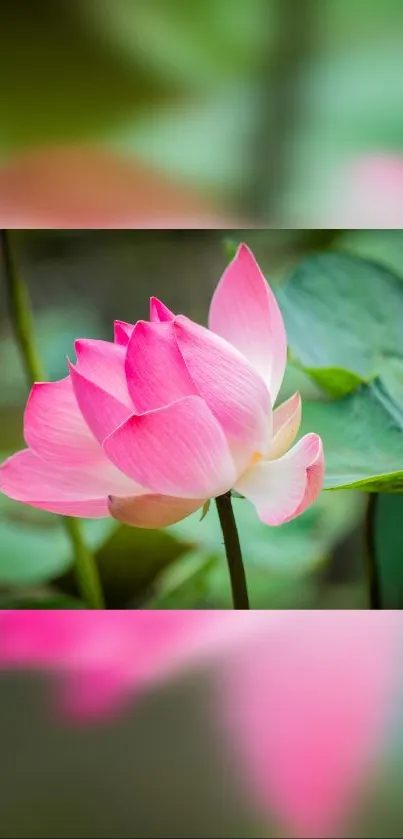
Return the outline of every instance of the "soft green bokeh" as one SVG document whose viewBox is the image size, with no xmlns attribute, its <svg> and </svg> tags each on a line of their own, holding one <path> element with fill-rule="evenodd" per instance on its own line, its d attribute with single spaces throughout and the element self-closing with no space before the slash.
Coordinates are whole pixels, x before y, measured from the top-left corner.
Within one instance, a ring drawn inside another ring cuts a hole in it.
<svg viewBox="0 0 403 839">
<path fill-rule="evenodd" d="M 19 152 L 87 144 L 123 151 L 127 158 L 209 194 L 213 204 L 224 202 L 231 214 L 261 224 L 307 228 L 342 224 L 349 183 L 344 173 L 344 164 L 353 165 L 365 154 L 403 154 L 403 123 L 401 100 L 403 6 L 399 0 L 305 0 L 208 0 L 190 5 L 186 0 L 73 0 L 62 3 L 23 0 L 0 4 L 0 158 L 6 165 Z M 35 180 L 26 187 L 36 196 L 38 185 Z"/>
</svg>

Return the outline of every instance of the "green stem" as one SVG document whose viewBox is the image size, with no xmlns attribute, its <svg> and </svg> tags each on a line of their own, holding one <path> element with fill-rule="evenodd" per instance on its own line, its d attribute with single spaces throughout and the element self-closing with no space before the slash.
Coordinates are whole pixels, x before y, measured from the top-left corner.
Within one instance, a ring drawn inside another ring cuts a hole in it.
<svg viewBox="0 0 403 839">
<path fill-rule="evenodd" d="M 5 268 L 5 279 L 8 295 L 11 318 L 16 339 L 20 352 L 27 380 L 30 388 L 34 382 L 47 380 L 35 345 L 34 330 L 27 289 L 18 268 L 11 240 L 10 231 L 2 229 L 1 234 L 1 243 L 3 252 Z M 103 597 L 95 560 L 85 543 L 80 522 L 70 517 L 60 517 L 68 535 L 74 551 L 74 568 L 78 587 L 81 595 L 88 608 L 95 609 L 104 609 Z"/>
<path fill-rule="evenodd" d="M 30 387 L 35 381 L 42 381 L 46 378 L 35 346 L 33 324 L 27 290 L 18 269 L 10 238 L 10 231 L 1 230 L 1 239 L 5 268 L 5 280 L 7 288 L 11 318 L 27 381 Z"/>
<path fill-rule="evenodd" d="M 216 498 L 216 503 L 223 535 L 230 577 L 234 609 L 240 609 L 245 610 L 250 608 L 249 603 L 246 579 L 238 533 L 231 500 L 231 492 L 228 492 Z"/>
<path fill-rule="evenodd" d="M 370 609 L 382 609 L 379 574 L 377 565 L 375 536 L 376 514 L 377 503 L 379 496 L 377 493 L 370 493 L 369 495 L 365 526 L 366 536 L 367 570 L 368 569 Z"/>
<path fill-rule="evenodd" d="M 87 546 L 84 539 L 80 522 L 76 518 L 70 517 L 63 518 L 64 525 L 74 549 L 74 568 L 77 585 L 82 597 L 88 608 L 95 609 L 104 609 L 105 607 L 102 589 L 96 563 L 93 555 Z"/>
</svg>

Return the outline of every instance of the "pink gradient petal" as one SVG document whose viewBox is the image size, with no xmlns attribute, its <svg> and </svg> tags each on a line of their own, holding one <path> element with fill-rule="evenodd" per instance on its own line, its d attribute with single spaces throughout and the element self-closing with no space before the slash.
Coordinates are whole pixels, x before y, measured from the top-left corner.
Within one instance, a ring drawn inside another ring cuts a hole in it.
<svg viewBox="0 0 403 839">
<path fill-rule="evenodd" d="M 133 406 L 129 407 L 118 400 L 108 392 L 82 375 L 74 365 L 69 362 L 69 370 L 75 396 L 82 415 L 97 440 L 102 443 L 106 437 L 133 413 Z"/>
<path fill-rule="evenodd" d="M 76 367 L 80 374 L 111 394 L 114 398 L 133 409 L 127 386 L 125 374 L 125 364 L 126 348 L 118 344 L 106 341 L 87 339 L 80 339 L 75 342 L 77 360 Z"/>
<path fill-rule="evenodd" d="M 150 494 L 129 498 L 109 497 L 109 513 L 116 519 L 127 525 L 143 528 L 162 528 L 178 522 L 202 507 L 206 499 L 186 499 L 154 494 Z"/>
<path fill-rule="evenodd" d="M 105 459 L 96 468 L 92 465 L 72 468 L 56 467 L 51 462 L 42 460 L 33 452 L 27 449 L 17 453 L 4 462 L 0 468 L 0 490 L 10 498 L 38 508 L 67 515 L 90 516 L 109 516 L 107 499 L 110 494 L 131 495 L 144 491 L 126 477 Z"/>
<path fill-rule="evenodd" d="M 134 329 L 134 325 L 121 321 L 116 320 L 114 323 L 114 342 L 119 345 L 126 347 L 128 345 L 133 329 Z"/>
<path fill-rule="evenodd" d="M 229 489 L 235 479 L 235 469 L 223 431 L 202 399 L 196 396 L 188 396 L 164 408 L 132 417 L 116 430 L 104 443 L 105 452 L 112 462 L 125 473 L 154 493 L 194 499 L 205 498 L 222 493 Z"/>
<path fill-rule="evenodd" d="M 325 464 L 322 441 L 316 434 L 310 434 L 305 436 L 300 442 L 309 438 L 317 441 L 317 453 L 315 457 L 306 468 L 307 482 L 304 495 L 298 508 L 291 517 L 292 518 L 299 516 L 310 506 L 315 502 L 323 487 L 325 468 Z"/>
<path fill-rule="evenodd" d="M 115 671 L 111 667 L 86 671 L 82 670 L 68 674 L 60 686 L 59 693 L 59 708 L 77 723 L 87 723 L 101 719 L 123 706 L 128 697 L 129 688 L 127 675 L 119 670 Z"/>
<path fill-rule="evenodd" d="M 24 501 L 24 503 L 37 509 L 40 509 L 53 514 L 78 518 L 96 519 L 109 517 L 109 512 L 107 499 L 103 498 L 90 499 L 75 501 L 51 501 L 41 502 L 37 501 L 33 502 Z"/>
<path fill-rule="evenodd" d="M 268 814 L 277 816 L 279 835 L 311 839 L 349 835 L 347 819 L 368 770 L 375 763 L 383 738 L 383 726 L 388 717 L 399 674 L 398 661 L 402 625 L 401 614 L 392 612 L 375 613 L 363 611 L 291 611 L 277 633 L 263 633 L 251 647 L 239 650 L 226 686 L 227 702 L 220 701 L 221 718 L 229 736 L 233 757 L 238 758 L 241 776 L 253 797 Z"/>
<path fill-rule="evenodd" d="M 143 412 L 155 409 L 176 401 L 184 396 L 197 395 L 197 390 L 190 376 L 177 344 L 174 330 L 173 321 L 149 323 L 140 320 L 134 328 L 127 351 L 126 362 L 126 375 L 129 392 L 138 412 Z"/>
<path fill-rule="evenodd" d="M 150 299 L 150 322 L 165 322 L 173 320 L 175 316 L 158 298 L 152 297 Z"/>
<path fill-rule="evenodd" d="M 220 206 L 207 200 L 202 191 L 183 183 L 176 177 L 169 177 L 157 167 L 149 166 L 141 159 L 133 160 L 132 153 L 128 156 L 103 148 L 97 143 L 50 144 L 14 154 L 0 165 L 0 218 L 3 227 L 15 228 L 54 229 L 174 229 L 183 228 L 204 229 L 241 227 L 249 224 L 248 220 L 229 217 Z"/>
<path fill-rule="evenodd" d="M 273 405 L 278 394 L 284 375 L 287 357 L 287 340 L 282 316 L 275 297 L 264 277 L 253 255 L 246 245 L 242 244 L 238 249 L 237 254 L 225 271 L 212 298 L 209 317 L 209 328 L 224 338 L 244 354 L 259 372 L 268 385 Z"/>
<path fill-rule="evenodd" d="M 100 446 L 94 438 L 82 416 L 75 397 L 70 376 L 59 381 L 36 383 L 32 389 L 26 407 L 24 417 L 24 434 L 27 445 L 42 458 L 49 460 L 55 465 L 79 466 L 85 463 L 96 462 L 105 457 Z"/>
<path fill-rule="evenodd" d="M 321 439 L 315 434 L 307 434 L 289 452 L 276 460 L 261 460 L 247 471 L 238 481 L 234 488 L 255 505 L 259 516 L 264 523 L 274 526 L 286 523 L 300 514 L 316 500 L 323 486 L 324 472 L 324 459 Z"/>
<path fill-rule="evenodd" d="M 270 396 L 263 381 L 246 359 L 235 349 L 223 339 L 180 315 L 175 321 L 175 330 L 179 347 L 189 372 L 200 394 L 218 420 L 229 440 L 241 445 L 247 454 L 267 450 L 268 442 L 270 438 Z"/>
<path fill-rule="evenodd" d="M 120 699 L 115 688 L 120 684 L 122 694 L 135 693 L 185 667 L 208 661 L 229 651 L 237 653 L 240 645 L 253 643 L 256 636 L 264 628 L 284 622 L 283 613 L 247 612 L 237 615 L 230 611 L 176 610 L 98 611 L 10 611 L 0 610 L 0 663 L 9 667 L 26 666 L 44 666 L 53 668 L 64 675 L 63 688 L 67 688 L 67 677 L 71 677 L 74 683 L 70 695 L 69 710 L 80 711 L 79 695 L 83 696 L 83 712 L 87 715 L 91 706 L 97 716 L 101 709 L 96 696 L 100 690 L 105 701 L 100 702 L 104 711 L 112 710 L 106 697 Z M 86 680 L 86 684 L 78 687 L 77 680 Z M 106 682 L 110 679 L 110 691 Z"/>
<path fill-rule="evenodd" d="M 118 707 L 129 694 L 134 694 L 186 668 L 215 660 L 219 670 L 215 708 L 240 778 L 263 812 L 278 819 L 278 835 L 314 838 L 347 835 L 347 817 L 366 775 L 376 766 L 390 712 L 398 703 L 402 625 L 402 612 L 326 611 L 225 612 L 221 611 L 165 611 L 53 612 L 0 610 L 0 662 L 9 667 L 48 667 L 63 674 L 63 708 L 87 721 Z"/>
<path fill-rule="evenodd" d="M 294 441 L 300 428 L 302 407 L 300 394 L 297 392 L 286 401 L 281 404 L 273 413 L 273 436 L 267 458 L 274 459 L 281 457 L 290 447 Z"/>
<path fill-rule="evenodd" d="M 330 179 L 323 207 L 318 208 L 316 215 L 321 214 L 321 226 L 338 227 L 342 219 L 347 228 L 360 229 L 400 229 L 403 225 L 403 155 L 390 151 L 381 151 L 358 154 L 341 162 Z"/>
</svg>

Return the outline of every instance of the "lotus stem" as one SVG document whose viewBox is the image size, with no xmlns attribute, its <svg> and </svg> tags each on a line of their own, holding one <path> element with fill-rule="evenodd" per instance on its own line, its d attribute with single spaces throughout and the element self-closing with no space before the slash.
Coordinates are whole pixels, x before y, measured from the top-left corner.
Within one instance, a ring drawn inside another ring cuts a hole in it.
<svg viewBox="0 0 403 839">
<path fill-rule="evenodd" d="M 47 380 L 36 346 L 34 334 L 34 328 L 27 288 L 19 269 L 11 237 L 10 231 L 2 229 L 1 234 L 1 243 L 3 252 L 5 271 L 5 279 L 8 295 L 10 315 L 16 340 L 20 353 L 28 385 L 31 387 L 35 382 Z M 104 609 L 104 602 L 100 580 L 94 556 L 88 548 L 83 535 L 81 523 L 76 518 L 60 516 L 73 549 L 75 577 L 80 594 L 87 608 L 94 609 Z"/>
</svg>

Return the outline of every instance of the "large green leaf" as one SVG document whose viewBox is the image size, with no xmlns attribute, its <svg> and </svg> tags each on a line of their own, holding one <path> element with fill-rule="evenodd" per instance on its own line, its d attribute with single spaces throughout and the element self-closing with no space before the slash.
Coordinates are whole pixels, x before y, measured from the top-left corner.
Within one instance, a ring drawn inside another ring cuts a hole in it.
<svg viewBox="0 0 403 839">
<path fill-rule="evenodd" d="M 284 315 L 289 343 L 298 366 L 311 376 L 333 399 L 328 402 L 305 402 L 302 432 L 315 431 L 321 435 L 324 442 L 326 463 L 325 487 L 329 489 L 354 487 L 373 492 L 401 492 L 403 488 L 403 332 L 401 325 L 403 306 L 403 282 L 399 276 L 378 263 L 341 253 L 327 253 L 318 255 L 303 262 L 279 290 L 278 298 Z"/>
<path fill-rule="evenodd" d="M 403 268 L 403 230 L 399 229 L 368 229 L 366 230 L 350 230 L 342 231 L 338 243 L 339 247 L 352 254 L 363 258 L 379 262 L 398 274 L 402 274 Z"/>
<path fill-rule="evenodd" d="M 314 431 L 321 435 L 324 445 L 326 466 L 325 489 L 357 488 L 368 491 L 383 492 L 403 492 L 403 408 L 398 405 L 388 392 L 382 381 L 378 379 L 369 385 L 363 385 L 353 393 L 337 401 L 321 402 L 306 402 L 303 407 L 303 420 L 301 433 Z"/>
<path fill-rule="evenodd" d="M 380 264 L 342 253 L 323 253 L 315 256 L 301 263 L 280 289 L 278 295 L 286 326 L 288 341 L 296 361 L 332 396 L 339 397 L 352 391 L 362 382 L 368 382 L 380 374 L 388 359 L 403 358 L 403 335 L 402 322 L 403 300 L 403 283 L 399 276 Z"/>
</svg>

